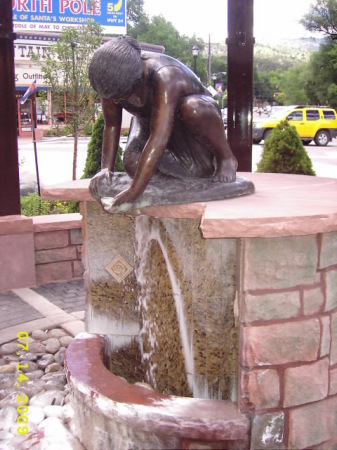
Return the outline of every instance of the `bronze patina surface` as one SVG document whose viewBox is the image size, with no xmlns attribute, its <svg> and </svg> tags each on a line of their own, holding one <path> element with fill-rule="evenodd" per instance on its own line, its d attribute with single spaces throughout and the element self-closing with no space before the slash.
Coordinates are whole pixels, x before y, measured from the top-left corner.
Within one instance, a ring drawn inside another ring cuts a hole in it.
<svg viewBox="0 0 337 450">
<path fill-rule="evenodd" d="M 102 160 L 102 170 L 91 180 L 90 189 L 95 198 L 102 198 L 100 188 L 102 179 L 111 184 L 118 149 L 123 108 L 134 116 L 123 158 L 124 167 L 131 181 L 124 189 L 113 196 L 110 206 L 115 207 L 125 203 L 132 203 L 144 192 L 155 174 L 162 174 L 167 184 L 163 183 L 161 189 L 165 192 L 167 187 L 174 180 L 196 179 L 213 181 L 204 185 L 203 190 L 222 191 L 222 198 L 237 196 L 236 189 L 223 187 L 235 183 L 236 177 L 237 161 L 228 144 L 219 107 L 217 103 L 193 72 L 179 61 L 167 55 L 151 52 L 142 52 L 139 43 L 133 38 L 121 36 L 100 47 L 94 54 L 89 71 L 89 75 L 92 86 L 100 94 L 105 125 L 103 137 Z M 252 194 L 253 186 L 247 180 L 239 191 Z M 180 202 L 196 202 L 188 196 Z M 208 200 L 219 199 L 219 195 L 210 195 Z M 213 188 L 215 184 L 220 185 L 217 189 Z M 187 187 L 182 186 L 183 193 Z"/>
</svg>

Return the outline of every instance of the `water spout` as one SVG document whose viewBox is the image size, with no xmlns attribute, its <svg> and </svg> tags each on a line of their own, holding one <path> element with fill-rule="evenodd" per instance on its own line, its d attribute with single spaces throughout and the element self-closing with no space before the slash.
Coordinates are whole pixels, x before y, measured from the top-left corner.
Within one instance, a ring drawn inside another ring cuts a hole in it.
<svg viewBox="0 0 337 450">
<path fill-rule="evenodd" d="M 194 358 L 192 340 L 188 332 L 184 301 L 183 295 L 177 278 L 169 258 L 167 250 L 160 235 L 159 227 L 157 223 L 152 223 L 148 217 L 144 216 L 140 216 L 136 218 L 135 232 L 136 238 L 136 253 L 139 263 L 136 275 L 138 282 L 141 287 L 141 292 L 139 300 L 139 306 L 141 311 L 147 311 L 149 298 L 147 292 L 145 270 L 151 241 L 155 240 L 159 245 L 165 262 L 171 285 L 174 299 L 182 349 L 184 358 L 185 371 L 187 378 L 188 385 L 194 396 L 198 396 L 196 391 L 197 383 L 194 383 Z M 151 342 L 152 354 L 156 344 L 155 331 L 155 324 L 149 323 L 149 320 L 144 320 L 141 335 L 147 335 L 148 339 L 150 338 Z M 155 385 L 154 372 L 155 367 L 150 366 L 151 380 Z M 150 352 L 143 354 L 144 359 L 150 360 L 152 355 Z"/>
</svg>

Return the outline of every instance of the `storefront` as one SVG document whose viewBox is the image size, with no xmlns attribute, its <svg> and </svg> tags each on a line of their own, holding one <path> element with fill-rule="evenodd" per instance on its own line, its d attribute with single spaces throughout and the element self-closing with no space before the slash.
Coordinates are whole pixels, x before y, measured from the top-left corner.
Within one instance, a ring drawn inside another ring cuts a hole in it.
<svg viewBox="0 0 337 450">
<path fill-rule="evenodd" d="M 120 0 L 117 5 L 107 0 L 94 1 L 90 0 L 71 0 L 60 2 L 49 0 L 12 0 L 13 22 L 13 28 L 18 37 L 14 40 L 15 62 L 15 80 L 18 116 L 18 131 L 20 135 L 32 133 L 33 123 L 45 122 L 51 126 L 53 117 L 51 96 L 40 69 L 31 59 L 32 54 L 39 54 L 42 60 L 46 57 L 47 48 L 60 38 L 61 33 L 68 28 L 78 28 L 84 25 L 88 19 L 93 19 L 102 25 L 104 34 L 126 34 L 126 1 Z M 36 80 L 36 86 L 35 93 L 24 104 L 20 105 L 21 98 L 34 80 Z M 47 96 L 40 96 L 41 91 L 47 92 Z"/>
<path fill-rule="evenodd" d="M 32 136 L 33 132 L 33 125 L 36 129 L 40 125 L 50 125 L 52 120 L 51 109 L 51 95 L 45 82 L 40 67 L 30 59 L 33 53 L 38 54 L 43 58 L 47 51 L 48 46 L 54 43 L 58 38 L 55 36 L 21 34 L 17 34 L 17 38 L 14 43 L 15 69 L 15 81 L 18 123 L 17 130 L 19 136 Z M 22 105 L 20 102 L 25 93 L 35 80 L 35 91 Z M 41 96 L 41 92 L 48 93 Z"/>
</svg>

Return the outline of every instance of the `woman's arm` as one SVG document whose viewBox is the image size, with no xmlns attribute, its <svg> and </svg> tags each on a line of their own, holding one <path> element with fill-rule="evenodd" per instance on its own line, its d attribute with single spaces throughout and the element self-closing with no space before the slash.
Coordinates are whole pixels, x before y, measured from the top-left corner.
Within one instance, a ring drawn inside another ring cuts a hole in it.
<svg viewBox="0 0 337 450">
<path fill-rule="evenodd" d="M 107 169 L 111 172 L 113 172 L 118 151 L 120 136 L 122 116 L 122 108 L 114 103 L 111 99 L 101 99 L 102 106 L 104 122 L 101 167 L 103 169 Z"/>
</svg>

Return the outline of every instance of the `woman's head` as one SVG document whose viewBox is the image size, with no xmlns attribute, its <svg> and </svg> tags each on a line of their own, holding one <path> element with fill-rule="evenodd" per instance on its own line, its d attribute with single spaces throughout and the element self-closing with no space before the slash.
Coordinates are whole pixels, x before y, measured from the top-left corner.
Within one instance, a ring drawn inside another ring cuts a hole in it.
<svg viewBox="0 0 337 450">
<path fill-rule="evenodd" d="M 89 77 L 92 87 L 102 98 L 118 98 L 126 94 L 130 93 L 134 85 L 141 79 L 143 71 L 143 63 L 141 57 L 141 49 L 137 40 L 127 36 L 121 36 L 116 39 L 114 39 L 101 46 L 94 54 L 89 67 Z"/>
</svg>

